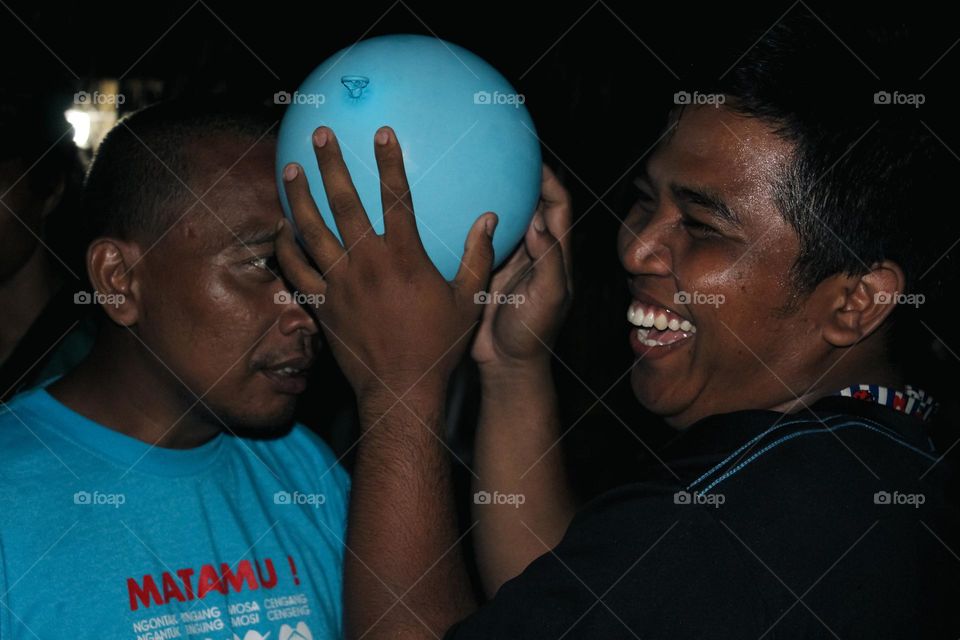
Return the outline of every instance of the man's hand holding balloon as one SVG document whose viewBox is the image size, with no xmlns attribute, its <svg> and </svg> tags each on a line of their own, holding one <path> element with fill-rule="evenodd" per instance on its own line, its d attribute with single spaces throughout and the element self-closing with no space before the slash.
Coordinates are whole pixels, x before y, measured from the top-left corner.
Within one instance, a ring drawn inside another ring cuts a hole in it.
<svg viewBox="0 0 960 640">
<path fill-rule="evenodd" d="M 573 290 L 570 233 L 572 213 L 569 196 L 553 172 L 544 165 L 541 198 L 532 221 L 521 244 L 506 263 L 495 273 L 490 285 L 489 303 L 485 306 L 482 323 L 472 349 L 472 356 L 486 376 L 508 375 L 520 369 L 538 369 L 549 364 L 552 347 L 572 298 Z"/>
<path fill-rule="evenodd" d="M 552 349 L 573 296 L 571 244 L 572 212 L 569 195 L 551 170 L 544 165 L 540 202 L 522 243 L 491 281 L 489 300 L 471 352 L 480 369 L 483 390 L 474 459 L 474 491 L 524 497 L 509 504 L 473 504 L 476 525 L 474 535 L 479 571 L 487 595 L 491 597 L 505 581 L 517 575 L 532 561 L 558 542 L 575 511 L 558 442 L 561 436 L 559 413 L 551 372 Z"/>
<path fill-rule="evenodd" d="M 362 403 L 383 396 L 391 404 L 416 387 L 434 389 L 445 386 L 447 378 L 466 349 L 482 308 L 473 301 L 488 280 L 493 256 L 491 239 L 498 218 L 489 213 L 478 218 L 469 234 L 460 270 L 452 284 L 446 281 L 427 257 L 419 236 L 399 143 L 393 131 L 385 127 L 377 131 L 375 146 L 380 175 L 385 234 L 377 235 L 362 205 L 346 167 L 334 132 L 323 126 L 314 134 L 315 150 L 327 196 L 343 241 L 342 245 L 321 218 L 309 190 L 303 169 L 292 163 L 283 169 L 287 196 L 307 251 L 320 271 L 309 265 L 296 243 L 289 225 L 281 232 L 277 255 L 286 276 L 300 292 L 322 294 L 326 302 L 314 309 L 338 362 Z"/>
<path fill-rule="evenodd" d="M 481 215 L 470 229 L 460 270 L 453 282 L 447 282 L 431 262 L 421 244 L 399 143 L 393 131 L 385 127 L 376 133 L 376 157 L 380 175 L 385 234 L 376 234 L 357 194 L 332 130 L 322 126 L 314 135 L 316 155 L 328 201 L 343 241 L 342 245 L 324 223 L 311 196 L 302 167 L 284 166 L 285 189 L 297 226 L 319 272 L 307 260 L 286 223 L 277 240 L 277 255 L 285 275 L 300 292 L 325 296 L 315 313 L 336 357 L 356 393 L 362 432 L 354 470 L 344 578 L 346 637 L 395 637 L 397 629 L 430 630 L 436 637 L 476 607 L 465 565 L 456 548 L 459 533 L 451 486 L 448 453 L 442 440 L 447 379 L 469 344 L 482 309 L 474 300 L 489 278 L 493 258 L 492 237 L 497 218 L 492 214 Z"/>
</svg>

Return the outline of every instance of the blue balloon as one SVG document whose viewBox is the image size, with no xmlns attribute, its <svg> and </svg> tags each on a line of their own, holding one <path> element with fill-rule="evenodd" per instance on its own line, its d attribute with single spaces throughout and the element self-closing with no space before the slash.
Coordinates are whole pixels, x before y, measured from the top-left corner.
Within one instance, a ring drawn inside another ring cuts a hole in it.
<svg viewBox="0 0 960 640">
<path fill-rule="evenodd" d="M 419 231 L 427 253 L 445 279 L 452 280 L 458 270 L 467 234 L 475 219 L 489 210 L 500 218 L 494 238 L 495 266 L 501 263 L 519 243 L 530 222 L 540 194 L 541 158 L 538 138 L 523 99 L 500 73 L 479 57 L 461 47 L 436 38 L 417 35 L 391 35 L 368 39 L 333 55 L 310 74 L 294 94 L 278 93 L 278 101 L 289 103 L 279 131 L 276 174 L 281 201 L 287 217 L 292 217 L 283 186 L 282 168 L 292 161 L 304 167 L 311 193 L 327 225 L 340 237 L 329 207 L 312 145 L 312 133 L 321 124 L 333 129 L 363 205 L 377 233 L 383 233 L 382 207 L 373 138 L 377 129 L 386 124 L 394 129 L 401 145 Z"/>
</svg>

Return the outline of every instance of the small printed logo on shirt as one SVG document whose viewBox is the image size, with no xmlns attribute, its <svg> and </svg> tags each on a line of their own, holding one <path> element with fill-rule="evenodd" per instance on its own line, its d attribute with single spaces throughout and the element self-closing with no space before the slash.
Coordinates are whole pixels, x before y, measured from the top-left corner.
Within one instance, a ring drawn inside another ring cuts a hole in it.
<svg viewBox="0 0 960 640">
<path fill-rule="evenodd" d="M 279 632 L 278 640 L 313 640 L 313 636 L 306 622 L 300 621 L 295 628 L 287 624 L 282 625 Z M 248 630 L 242 638 L 237 634 L 233 634 L 232 640 L 268 640 L 272 632 L 262 634 L 255 630 Z"/>
<path fill-rule="evenodd" d="M 286 624 L 282 625 L 279 634 L 279 640 L 313 640 L 312 634 L 306 623 L 301 621 L 297 625 L 295 628 Z"/>
</svg>

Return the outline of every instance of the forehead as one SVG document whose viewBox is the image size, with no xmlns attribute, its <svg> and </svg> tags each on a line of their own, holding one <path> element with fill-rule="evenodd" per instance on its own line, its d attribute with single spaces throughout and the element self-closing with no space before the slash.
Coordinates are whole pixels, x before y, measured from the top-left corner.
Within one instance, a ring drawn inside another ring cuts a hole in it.
<svg viewBox="0 0 960 640">
<path fill-rule="evenodd" d="M 671 120 L 674 128 L 652 155 L 647 165 L 647 173 L 656 185 L 680 184 L 708 186 L 717 191 L 732 195 L 748 195 L 768 186 L 774 174 L 790 156 L 792 144 L 776 134 L 774 126 L 757 118 L 744 116 L 724 107 L 697 106 L 683 109 L 679 118 Z"/>
<path fill-rule="evenodd" d="M 189 150 L 192 173 L 189 185 L 194 194 L 202 199 L 184 219 L 186 234 L 202 240 L 203 244 L 215 248 L 222 248 L 237 242 L 237 236 L 243 238 L 272 228 L 283 214 L 274 179 L 275 140 L 268 138 L 258 141 L 236 137 L 219 136 L 195 144 Z"/>
</svg>

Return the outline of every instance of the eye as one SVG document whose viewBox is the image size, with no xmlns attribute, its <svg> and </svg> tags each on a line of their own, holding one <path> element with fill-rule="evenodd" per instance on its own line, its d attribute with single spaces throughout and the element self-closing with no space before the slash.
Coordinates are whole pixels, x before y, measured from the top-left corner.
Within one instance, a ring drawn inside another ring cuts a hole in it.
<svg viewBox="0 0 960 640">
<path fill-rule="evenodd" d="M 695 219 L 688 217 L 683 217 L 681 220 L 681 224 L 687 229 L 691 236 L 698 237 L 717 237 L 721 235 L 716 229 Z"/>
<path fill-rule="evenodd" d="M 247 264 L 257 269 L 274 274 L 278 273 L 279 265 L 275 255 L 272 254 L 267 256 L 259 256 L 247 261 L 246 264 Z"/>
<path fill-rule="evenodd" d="M 649 191 L 644 181 L 639 178 L 635 178 L 632 182 L 637 191 L 637 201 L 646 203 L 651 202 L 655 199 Z"/>
</svg>

